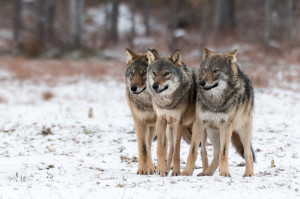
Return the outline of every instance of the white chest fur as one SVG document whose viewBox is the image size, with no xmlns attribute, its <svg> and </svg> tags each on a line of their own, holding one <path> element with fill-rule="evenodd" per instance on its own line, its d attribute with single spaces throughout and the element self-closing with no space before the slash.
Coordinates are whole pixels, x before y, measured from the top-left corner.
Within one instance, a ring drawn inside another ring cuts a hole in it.
<svg viewBox="0 0 300 199">
<path fill-rule="evenodd" d="M 228 114 L 221 113 L 217 113 L 209 112 L 205 111 L 207 112 L 202 112 L 198 115 L 201 122 L 202 121 L 204 123 L 208 122 L 221 123 L 225 123 L 228 119 Z"/>
<path fill-rule="evenodd" d="M 156 112 L 157 112 L 157 116 L 166 118 L 167 121 L 174 120 L 172 119 L 180 120 L 181 113 L 180 110 L 175 110 L 161 109 L 157 109 Z"/>
</svg>

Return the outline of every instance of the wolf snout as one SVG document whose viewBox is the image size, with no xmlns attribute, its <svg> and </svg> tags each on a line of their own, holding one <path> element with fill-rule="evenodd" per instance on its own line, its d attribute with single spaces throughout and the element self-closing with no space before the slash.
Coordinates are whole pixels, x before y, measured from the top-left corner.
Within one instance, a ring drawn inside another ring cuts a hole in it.
<svg viewBox="0 0 300 199">
<path fill-rule="evenodd" d="M 137 86 L 131 86 L 131 88 L 130 88 L 132 92 L 136 92 L 137 90 Z"/>
<path fill-rule="evenodd" d="M 156 93 L 160 93 L 168 89 L 168 85 L 166 85 L 162 88 L 159 88 L 161 87 L 157 84 L 153 84 L 152 87 Z"/>
<path fill-rule="evenodd" d="M 157 84 L 153 84 L 152 87 L 155 91 L 159 88 L 159 85 Z"/>
<path fill-rule="evenodd" d="M 199 84 L 202 88 L 203 87 L 206 85 L 206 82 L 202 80 L 199 82 Z"/>
</svg>

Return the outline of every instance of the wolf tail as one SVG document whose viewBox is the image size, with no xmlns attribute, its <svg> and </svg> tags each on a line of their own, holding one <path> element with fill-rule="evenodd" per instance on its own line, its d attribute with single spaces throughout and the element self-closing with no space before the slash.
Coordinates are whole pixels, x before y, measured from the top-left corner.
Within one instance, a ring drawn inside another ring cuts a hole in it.
<svg viewBox="0 0 300 199">
<path fill-rule="evenodd" d="M 184 127 L 184 128 L 182 132 L 183 139 L 189 144 L 191 143 L 192 135 L 192 128 L 190 127 Z"/>
<path fill-rule="evenodd" d="M 231 139 L 231 141 L 237 152 L 244 158 L 244 147 L 241 141 L 239 134 L 237 132 L 233 131 Z M 255 153 L 253 149 L 252 144 L 251 145 L 251 149 L 253 157 L 253 161 L 256 162 L 256 160 Z"/>
</svg>

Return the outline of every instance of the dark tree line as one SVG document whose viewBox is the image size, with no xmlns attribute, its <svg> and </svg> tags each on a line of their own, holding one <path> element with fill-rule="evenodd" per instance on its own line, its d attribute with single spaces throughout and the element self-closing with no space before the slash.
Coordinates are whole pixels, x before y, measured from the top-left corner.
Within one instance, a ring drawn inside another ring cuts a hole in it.
<svg viewBox="0 0 300 199">
<path fill-rule="evenodd" d="M 256 6 L 257 9 L 262 8 L 263 12 L 256 11 L 260 16 L 263 26 L 263 33 L 261 39 L 267 49 L 276 41 L 280 42 L 290 47 L 293 45 L 293 32 L 295 0 L 267 0 L 263 1 L 255 0 L 250 0 L 246 1 L 240 0 L 168 0 L 164 1 L 150 0 L 110 0 L 34 0 L 33 12 L 35 13 L 35 26 L 32 37 L 36 42 L 40 51 L 48 48 L 52 43 L 65 45 L 72 48 L 82 48 L 86 46 L 83 42 L 84 34 L 83 27 L 86 8 L 96 5 L 103 5 L 105 13 L 105 23 L 101 30 L 102 40 L 109 46 L 114 46 L 118 44 L 120 39 L 118 29 L 119 10 L 121 3 L 127 4 L 131 11 L 131 15 L 130 19 L 132 23 L 129 34 L 128 42 L 131 47 L 134 47 L 134 40 L 136 33 L 136 13 L 142 14 L 145 28 L 145 36 L 151 36 L 150 18 L 160 12 L 167 12 L 167 16 L 163 20 L 169 28 L 171 34 L 169 42 L 170 51 L 178 48 L 178 39 L 175 31 L 179 28 L 189 28 L 198 27 L 200 49 L 206 44 L 206 39 L 213 36 L 217 40 L 227 36 L 234 37 L 234 33 L 240 25 L 239 18 L 243 13 L 240 11 L 243 6 Z M 24 1 L 20 0 L 13 0 L 14 11 L 13 18 L 13 30 L 14 40 L 18 46 L 22 42 L 24 25 L 23 24 L 22 14 L 24 6 Z M 62 16 L 67 13 L 65 20 L 68 25 L 64 27 L 56 27 L 58 15 Z M 68 35 L 68 42 L 59 42 L 62 35 L 57 33 L 61 28 L 69 30 L 64 33 Z M 65 5 L 64 13 L 58 12 L 59 8 Z M 188 26 L 184 26 L 185 22 Z"/>
</svg>

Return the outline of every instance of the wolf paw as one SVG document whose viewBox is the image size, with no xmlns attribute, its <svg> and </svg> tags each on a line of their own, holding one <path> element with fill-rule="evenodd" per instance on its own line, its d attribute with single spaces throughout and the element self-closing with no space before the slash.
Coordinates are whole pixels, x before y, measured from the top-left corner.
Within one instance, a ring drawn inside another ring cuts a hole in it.
<svg viewBox="0 0 300 199">
<path fill-rule="evenodd" d="M 252 177 L 253 176 L 253 172 L 245 172 L 243 176 L 244 177 Z"/>
<path fill-rule="evenodd" d="M 191 176 L 193 174 L 193 170 L 189 171 L 190 170 L 185 170 L 185 169 L 181 172 L 181 176 Z"/>
<path fill-rule="evenodd" d="M 170 175 L 175 176 L 180 176 L 180 171 L 172 171 L 172 174 Z"/>
<path fill-rule="evenodd" d="M 202 172 L 198 174 L 196 175 L 198 176 L 209 176 L 209 174 Z"/>
<path fill-rule="evenodd" d="M 139 175 L 148 175 L 148 173 L 147 169 L 143 168 L 139 168 L 136 173 Z"/>
<path fill-rule="evenodd" d="M 162 177 L 164 177 L 168 175 L 168 171 L 164 170 L 158 170 L 158 174 Z"/>
<path fill-rule="evenodd" d="M 152 175 L 153 174 L 157 171 L 156 170 L 154 166 L 152 167 L 148 167 L 148 174 Z"/>
<path fill-rule="evenodd" d="M 230 173 L 228 172 L 230 171 L 220 171 L 219 175 L 222 176 L 227 177 L 231 177 Z"/>
</svg>

